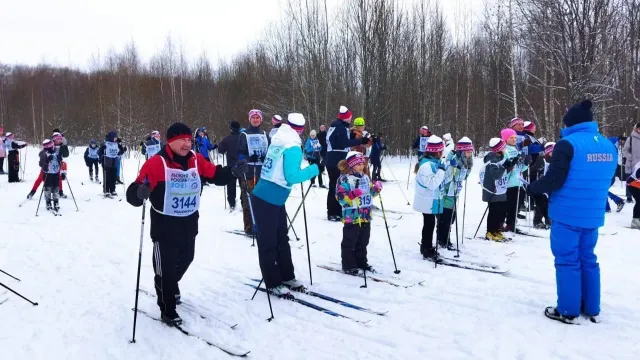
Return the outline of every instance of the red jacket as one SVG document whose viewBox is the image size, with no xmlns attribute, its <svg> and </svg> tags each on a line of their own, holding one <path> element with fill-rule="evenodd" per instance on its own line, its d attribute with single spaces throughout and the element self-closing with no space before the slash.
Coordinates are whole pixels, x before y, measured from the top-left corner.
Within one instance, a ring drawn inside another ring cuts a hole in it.
<svg viewBox="0 0 640 360">
<path fill-rule="evenodd" d="M 164 208 L 165 182 L 165 170 L 162 158 L 164 158 L 168 168 L 186 170 L 195 168 L 197 163 L 197 169 L 202 181 L 206 181 L 221 186 L 226 185 L 232 177 L 229 168 L 213 164 L 207 160 L 200 154 L 189 152 L 187 156 L 181 159 L 174 156 L 169 146 L 165 146 L 158 155 L 151 158 L 144 163 L 135 182 L 131 184 L 127 190 L 127 201 L 134 206 L 141 206 L 143 202 L 137 195 L 138 187 L 146 182 L 151 192 L 149 199 L 153 208 L 161 210 Z M 155 242 L 167 237 L 195 237 L 198 233 L 198 221 L 199 215 L 197 211 L 193 214 L 185 217 L 168 216 L 151 209 L 151 237 Z"/>
</svg>

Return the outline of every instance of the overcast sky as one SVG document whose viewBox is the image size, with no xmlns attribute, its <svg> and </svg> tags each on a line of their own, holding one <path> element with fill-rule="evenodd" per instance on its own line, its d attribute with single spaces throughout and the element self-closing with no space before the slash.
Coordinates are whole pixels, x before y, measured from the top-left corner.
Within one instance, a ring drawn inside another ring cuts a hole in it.
<svg viewBox="0 0 640 360">
<path fill-rule="evenodd" d="M 189 59 L 197 58 L 204 50 L 213 62 L 220 58 L 227 58 L 245 49 L 260 38 L 263 29 L 271 22 L 277 21 L 282 14 L 285 0 L 0 0 L 0 63 L 11 64 L 19 63 L 34 65 L 44 62 L 53 64 L 78 66 L 83 68 L 89 65 L 92 55 L 104 54 L 111 48 L 120 51 L 127 42 L 134 41 L 143 60 L 147 60 L 162 48 L 168 35 L 183 45 Z M 455 15 L 455 1 L 466 7 L 480 9 L 483 0 L 441 0 L 444 5 L 446 15 L 451 22 Z M 341 0 L 329 0 L 330 6 Z M 404 0 L 408 4 L 416 0 Z"/>
</svg>

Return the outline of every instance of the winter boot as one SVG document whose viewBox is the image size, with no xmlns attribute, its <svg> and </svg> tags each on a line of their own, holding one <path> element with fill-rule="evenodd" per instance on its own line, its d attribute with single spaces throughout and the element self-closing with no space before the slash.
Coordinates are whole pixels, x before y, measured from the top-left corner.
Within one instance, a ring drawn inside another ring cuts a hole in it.
<svg viewBox="0 0 640 360">
<path fill-rule="evenodd" d="M 111 191 L 113 192 L 110 192 L 110 196 L 115 197 L 119 196 L 118 195 L 115 191 Z"/>
<path fill-rule="evenodd" d="M 182 324 L 182 320 L 177 313 L 174 310 L 172 314 L 165 313 L 164 311 L 161 311 L 161 318 L 163 322 L 170 326 L 179 326 Z"/>
<path fill-rule="evenodd" d="M 293 296 L 290 292 L 288 288 L 282 285 L 279 285 L 279 286 L 272 288 L 267 289 L 270 293 L 280 298 L 291 299 L 293 298 Z"/>
<path fill-rule="evenodd" d="M 626 202 L 628 203 L 632 203 L 634 202 L 632 197 L 627 197 Z"/>
<path fill-rule="evenodd" d="M 60 190 L 59 197 L 62 198 L 66 199 L 67 197 L 67 195 L 62 192 L 64 191 Z"/>
<path fill-rule="evenodd" d="M 620 202 L 616 204 L 617 206 L 617 210 L 615 211 L 619 212 L 624 208 L 625 204 L 625 202 L 624 201 L 620 201 Z"/>
<path fill-rule="evenodd" d="M 546 230 L 547 228 L 545 224 L 541 222 L 537 223 L 534 226 L 535 229 L 544 229 Z"/>
<path fill-rule="evenodd" d="M 97 175 L 96 174 L 95 180 L 96 182 L 100 182 L 99 176 Z"/>
<path fill-rule="evenodd" d="M 29 199 L 30 201 L 35 194 L 35 191 L 31 190 L 33 191 L 30 191 L 27 197 L 28 201 Z"/>
<path fill-rule="evenodd" d="M 93 175 L 90 175 L 90 181 L 94 181 Z"/>
<path fill-rule="evenodd" d="M 52 205 L 51 200 L 46 200 L 46 210 L 50 211 L 51 209 L 52 211 Z"/>
<path fill-rule="evenodd" d="M 544 313 L 548 318 L 565 323 L 566 324 L 572 324 L 576 325 L 578 324 L 577 320 L 577 316 L 570 316 L 562 315 L 558 312 L 556 307 L 550 306 L 545 309 Z"/>
<path fill-rule="evenodd" d="M 344 273 L 349 275 L 358 276 L 362 275 L 362 270 L 358 268 L 353 268 L 351 269 L 343 269 L 343 271 Z"/>
<path fill-rule="evenodd" d="M 436 248 L 430 247 L 432 248 L 428 248 L 422 253 L 424 261 L 425 260 L 441 263 L 442 261 L 439 254 L 435 249 Z"/>
<path fill-rule="evenodd" d="M 636 229 L 640 230 L 640 218 L 635 218 L 632 220 L 631 227 L 632 229 Z"/>
<path fill-rule="evenodd" d="M 370 273 L 377 273 L 377 272 L 371 265 L 367 264 L 364 265 L 359 267 L 361 269 L 366 271 Z"/>
<path fill-rule="evenodd" d="M 283 281 L 283 284 L 291 290 L 294 291 L 300 292 L 304 292 L 307 290 L 305 286 L 299 281 L 294 278 L 294 279 L 286 281 Z"/>
<path fill-rule="evenodd" d="M 53 207 L 56 212 L 58 212 L 60 210 L 59 203 L 57 200 L 54 200 L 53 203 Z"/>
</svg>

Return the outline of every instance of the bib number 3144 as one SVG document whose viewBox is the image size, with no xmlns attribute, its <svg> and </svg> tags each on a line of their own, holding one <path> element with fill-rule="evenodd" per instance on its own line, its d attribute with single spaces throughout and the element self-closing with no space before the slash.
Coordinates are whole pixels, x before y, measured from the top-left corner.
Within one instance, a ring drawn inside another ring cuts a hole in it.
<svg viewBox="0 0 640 360">
<path fill-rule="evenodd" d="M 172 198 L 172 202 L 173 202 L 171 206 L 173 209 L 188 209 L 191 207 L 195 207 L 196 205 L 196 198 L 195 196 L 193 197 L 174 197 Z"/>
</svg>

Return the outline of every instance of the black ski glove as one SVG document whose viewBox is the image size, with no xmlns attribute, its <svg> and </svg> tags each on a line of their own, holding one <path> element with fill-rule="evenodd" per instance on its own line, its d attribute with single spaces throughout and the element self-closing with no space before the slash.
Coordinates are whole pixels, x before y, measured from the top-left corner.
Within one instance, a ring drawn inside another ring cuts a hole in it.
<svg viewBox="0 0 640 360">
<path fill-rule="evenodd" d="M 242 178 L 245 176 L 242 176 L 248 172 L 248 170 L 247 161 L 243 159 L 239 160 L 236 164 L 231 170 L 232 175 L 237 178 Z"/>
<path fill-rule="evenodd" d="M 66 173 L 61 173 L 61 178 L 62 180 L 66 180 Z"/>
<path fill-rule="evenodd" d="M 143 184 L 139 185 L 136 191 L 137 197 L 141 200 L 147 200 L 150 196 L 150 189 L 147 185 Z"/>
<path fill-rule="evenodd" d="M 234 175 L 232 174 L 233 170 L 228 166 L 223 167 L 220 165 L 216 165 L 216 169 L 214 178 L 212 179 L 214 184 L 218 186 L 226 186 L 230 182 Z"/>
<path fill-rule="evenodd" d="M 363 144 L 363 145 L 368 143 L 370 139 L 368 138 L 370 137 L 365 137 L 363 136 L 361 140 L 361 144 Z"/>
<path fill-rule="evenodd" d="M 51 155 L 48 155 L 47 159 L 49 160 L 47 161 L 53 161 L 55 157 L 53 154 L 49 154 Z"/>
<path fill-rule="evenodd" d="M 528 166 L 532 163 L 533 159 L 531 155 L 526 155 L 524 158 L 524 164 Z"/>
<path fill-rule="evenodd" d="M 260 161 L 260 157 L 257 155 L 252 155 L 249 157 L 249 161 L 252 162 L 258 162 Z"/>
</svg>

